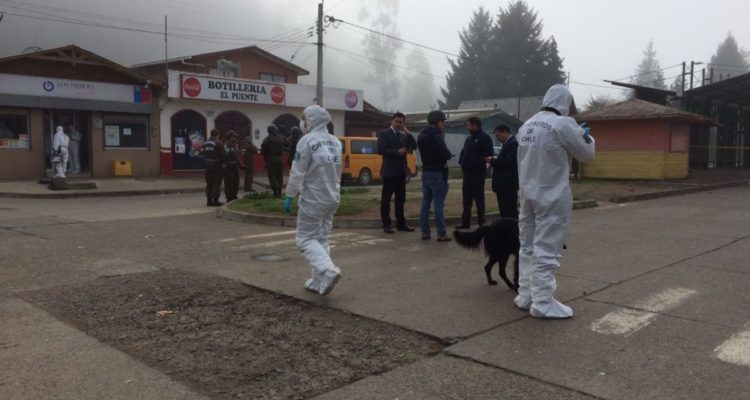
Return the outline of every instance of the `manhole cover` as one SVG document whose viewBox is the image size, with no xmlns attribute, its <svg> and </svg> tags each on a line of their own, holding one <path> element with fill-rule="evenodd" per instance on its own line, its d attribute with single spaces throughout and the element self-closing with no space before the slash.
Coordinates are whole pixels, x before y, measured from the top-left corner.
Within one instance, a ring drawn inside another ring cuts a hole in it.
<svg viewBox="0 0 750 400">
<path fill-rule="evenodd" d="M 275 262 L 284 261 L 288 260 L 288 258 L 280 255 L 271 254 L 268 254 L 264 255 L 258 255 L 253 257 L 253 259 L 257 261 L 270 262 Z"/>
</svg>

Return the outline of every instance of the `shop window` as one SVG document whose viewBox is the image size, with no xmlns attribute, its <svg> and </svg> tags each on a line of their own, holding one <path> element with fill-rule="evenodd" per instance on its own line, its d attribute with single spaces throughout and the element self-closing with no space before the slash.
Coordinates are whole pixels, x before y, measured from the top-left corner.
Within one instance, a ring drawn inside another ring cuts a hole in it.
<svg viewBox="0 0 750 400">
<path fill-rule="evenodd" d="M 104 133 L 104 144 L 105 148 L 130 148 L 149 149 L 148 121 L 148 117 L 144 115 L 132 115 L 110 114 L 103 117 Z"/>
<path fill-rule="evenodd" d="M 259 79 L 263 81 L 272 82 L 286 83 L 287 79 L 286 75 L 267 73 L 259 73 Z"/>
<path fill-rule="evenodd" d="M 27 111 L 10 109 L 0 109 L 0 147 L 11 148 L 30 148 L 29 129 L 29 116 Z"/>
<path fill-rule="evenodd" d="M 205 163 L 203 155 L 203 143 L 206 138 L 206 119 L 200 114 L 191 110 L 182 110 L 173 115 L 171 119 L 173 169 L 178 170 L 192 170 L 205 168 Z"/>
</svg>

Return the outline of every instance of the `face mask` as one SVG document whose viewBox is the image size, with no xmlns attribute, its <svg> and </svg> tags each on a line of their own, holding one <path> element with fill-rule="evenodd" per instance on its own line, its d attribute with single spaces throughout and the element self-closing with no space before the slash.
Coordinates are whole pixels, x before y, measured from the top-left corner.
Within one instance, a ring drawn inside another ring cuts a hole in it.
<svg viewBox="0 0 750 400">
<path fill-rule="evenodd" d="M 306 134 L 307 132 L 306 125 L 304 120 L 301 120 L 299 126 L 300 130 L 302 134 Z"/>
</svg>

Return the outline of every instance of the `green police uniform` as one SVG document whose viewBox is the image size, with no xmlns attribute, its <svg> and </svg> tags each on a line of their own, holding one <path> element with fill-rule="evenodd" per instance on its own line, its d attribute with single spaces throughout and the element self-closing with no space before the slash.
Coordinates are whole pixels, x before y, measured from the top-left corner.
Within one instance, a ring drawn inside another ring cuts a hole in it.
<svg viewBox="0 0 750 400">
<path fill-rule="evenodd" d="M 223 177 L 223 164 L 226 156 L 226 152 L 223 144 L 217 137 L 213 136 L 203 143 L 203 152 L 206 168 L 205 172 L 206 188 L 207 206 L 220 206 L 219 200 L 221 188 L 221 184 Z"/>
<path fill-rule="evenodd" d="M 244 184 L 244 191 L 248 192 L 252 191 L 252 187 L 254 176 L 254 155 L 258 153 L 258 148 L 253 144 L 250 136 L 247 136 L 244 140 L 244 153 L 243 151 L 245 169 Z"/>
<path fill-rule="evenodd" d="M 226 145 L 226 156 L 224 166 L 224 184 L 225 194 L 227 201 L 231 201 L 237 199 L 237 196 L 239 188 L 239 164 L 240 150 L 238 144 Z"/>
<path fill-rule="evenodd" d="M 283 167 L 282 156 L 284 152 L 289 146 L 289 142 L 284 138 L 278 135 L 275 126 L 271 125 L 268 130 L 270 135 L 263 141 L 261 148 L 261 152 L 265 159 L 268 178 L 271 189 L 275 197 L 280 197 L 283 185 Z"/>
</svg>

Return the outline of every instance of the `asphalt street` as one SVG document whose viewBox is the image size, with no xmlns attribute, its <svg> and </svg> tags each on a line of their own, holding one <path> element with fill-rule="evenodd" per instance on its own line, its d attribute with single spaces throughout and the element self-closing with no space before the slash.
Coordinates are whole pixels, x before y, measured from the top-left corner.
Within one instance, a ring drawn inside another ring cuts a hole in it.
<svg viewBox="0 0 750 400">
<path fill-rule="evenodd" d="M 675 197 L 575 211 L 558 281 L 558 298 L 574 307 L 576 317 L 563 321 L 538 321 L 512 306 L 513 293 L 503 286 L 487 286 L 483 273 L 484 254 L 461 249 L 455 244 L 420 240 L 418 232 L 386 235 L 379 230 L 337 229 L 332 236 L 333 258 L 344 274 L 334 293 L 322 299 L 302 289 L 310 269 L 295 247 L 293 229 L 239 223 L 216 218 L 215 210 L 206 208 L 201 194 L 47 200 L 1 199 L 0 211 L 0 399 L 195 399 L 204 398 L 170 376 L 102 343 L 21 299 L 22 292 L 162 269 L 178 269 L 219 275 L 264 289 L 413 330 L 442 340 L 447 345 L 442 354 L 340 387 L 319 397 L 325 399 L 750 399 L 750 264 L 750 188 L 740 187 Z"/>
</svg>

